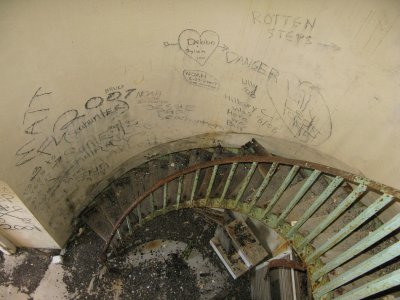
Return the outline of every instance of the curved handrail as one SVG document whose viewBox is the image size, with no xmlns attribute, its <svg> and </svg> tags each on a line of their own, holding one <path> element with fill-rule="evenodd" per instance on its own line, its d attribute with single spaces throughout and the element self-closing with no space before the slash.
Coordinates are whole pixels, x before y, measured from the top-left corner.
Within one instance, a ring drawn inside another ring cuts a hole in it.
<svg viewBox="0 0 400 300">
<path fill-rule="evenodd" d="M 343 177 L 348 182 L 365 185 L 369 190 L 394 196 L 395 201 L 399 201 L 400 197 L 400 191 L 396 189 L 369 179 L 344 171 L 331 167 L 320 164 L 299 160 L 285 158 L 281 157 L 264 155 L 265 156 L 253 155 L 249 155 L 247 156 L 238 156 L 214 160 L 196 164 L 184 169 L 178 171 L 160 180 L 138 198 L 127 208 L 123 214 L 114 225 L 111 233 L 105 245 L 102 257 L 105 259 L 107 251 L 118 229 L 130 213 L 142 202 L 150 195 L 167 183 L 172 181 L 180 177 L 194 172 L 198 170 L 204 169 L 218 165 L 223 165 L 237 163 L 276 163 L 286 165 L 296 165 L 303 168 L 318 170 L 328 175 Z"/>
</svg>

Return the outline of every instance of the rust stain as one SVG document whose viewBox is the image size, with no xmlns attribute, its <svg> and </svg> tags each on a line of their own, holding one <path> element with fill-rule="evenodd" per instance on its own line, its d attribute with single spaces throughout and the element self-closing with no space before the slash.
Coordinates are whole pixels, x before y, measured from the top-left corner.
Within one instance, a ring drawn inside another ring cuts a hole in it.
<svg viewBox="0 0 400 300">
<path fill-rule="evenodd" d="M 289 249 L 289 245 L 288 242 L 284 241 L 286 242 L 280 244 L 274 251 L 273 255 L 275 256 L 283 252 L 288 250 Z"/>
<path fill-rule="evenodd" d="M 160 247 L 162 242 L 160 241 L 162 240 L 154 240 L 149 242 L 143 247 L 148 250 L 152 250 L 152 249 Z"/>
</svg>

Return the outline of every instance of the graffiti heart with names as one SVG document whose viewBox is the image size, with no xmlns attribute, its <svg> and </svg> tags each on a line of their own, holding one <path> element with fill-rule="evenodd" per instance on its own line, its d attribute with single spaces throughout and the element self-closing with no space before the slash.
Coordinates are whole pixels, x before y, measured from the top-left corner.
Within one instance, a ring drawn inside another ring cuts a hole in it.
<svg viewBox="0 0 400 300">
<path fill-rule="evenodd" d="M 191 29 L 187 29 L 182 31 L 179 37 L 178 41 L 180 49 L 188 56 L 202 66 L 204 66 L 209 58 L 215 51 L 219 44 L 219 37 L 217 33 L 213 31 L 209 30 L 203 31 L 201 34 L 195 30 Z"/>
</svg>

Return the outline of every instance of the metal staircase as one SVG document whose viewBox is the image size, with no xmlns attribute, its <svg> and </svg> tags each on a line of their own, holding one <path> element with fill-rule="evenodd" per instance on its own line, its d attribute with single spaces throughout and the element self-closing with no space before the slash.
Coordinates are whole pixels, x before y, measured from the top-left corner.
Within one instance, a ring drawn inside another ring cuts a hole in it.
<svg viewBox="0 0 400 300">
<path fill-rule="evenodd" d="M 167 155 L 150 161 L 128 172 L 111 183 L 95 200 L 90 208 L 83 215 L 84 220 L 95 232 L 105 240 L 104 259 L 121 252 L 129 237 L 146 222 L 158 216 L 177 209 L 194 208 L 219 208 L 235 211 L 257 220 L 278 232 L 293 248 L 307 267 L 308 278 L 314 299 L 361 299 L 373 295 L 377 296 L 392 292 L 394 287 L 400 285 L 400 243 L 395 236 L 400 228 L 400 213 L 385 220 L 379 219 L 389 207 L 400 198 L 400 191 L 355 175 L 325 166 L 308 162 L 288 159 L 267 154 L 254 140 L 238 150 L 219 147 L 208 149 L 196 149 Z"/>
</svg>

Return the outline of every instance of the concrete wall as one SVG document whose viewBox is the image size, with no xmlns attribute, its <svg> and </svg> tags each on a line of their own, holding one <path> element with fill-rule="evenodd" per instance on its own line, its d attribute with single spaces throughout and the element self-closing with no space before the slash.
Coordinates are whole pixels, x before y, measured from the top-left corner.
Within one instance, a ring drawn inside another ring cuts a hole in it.
<svg viewBox="0 0 400 300">
<path fill-rule="evenodd" d="M 0 180 L 7 182 L 61 246 L 68 238 L 74 218 L 90 201 L 96 186 L 117 172 L 126 161 L 137 162 L 159 145 L 187 138 L 178 144 L 183 148 L 223 142 L 240 145 L 247 137 L 256 136 L 278 154 L 330 164 L 362 173 L 369 178 L 400 188 L 400 128 L 400 102 L 399 96 L 400 74 L 400 2 L 395 0 L 355 1 L 264 1 L 83 1 L 4 1 L 0 3 L 1 130 Z"/>
</svg>

